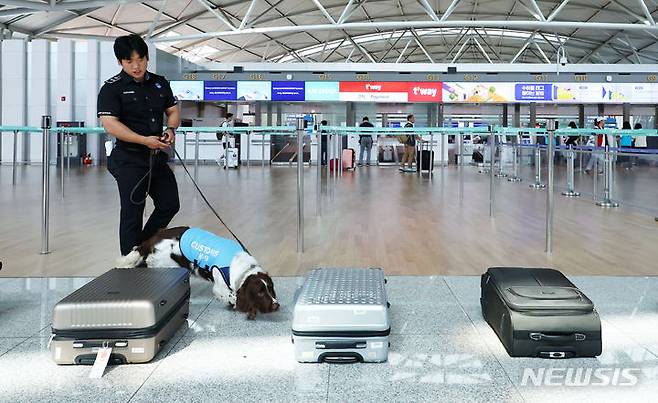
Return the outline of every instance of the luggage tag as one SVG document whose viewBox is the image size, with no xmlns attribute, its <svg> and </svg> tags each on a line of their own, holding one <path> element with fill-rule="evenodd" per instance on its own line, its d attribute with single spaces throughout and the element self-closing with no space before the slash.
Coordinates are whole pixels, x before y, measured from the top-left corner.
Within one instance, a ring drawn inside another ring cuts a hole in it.
<svg viewBox="0 0 658 403">
<path fill-rule="evenodd" d="M 100 379 L 103 375 L 111 354 L 112 348 L 108 346 L 108 342 L 104 342 L 102 347 L 98 351 L 96 359 L 89 374 L 89 378 L 94 379 Z"/>
</svg>

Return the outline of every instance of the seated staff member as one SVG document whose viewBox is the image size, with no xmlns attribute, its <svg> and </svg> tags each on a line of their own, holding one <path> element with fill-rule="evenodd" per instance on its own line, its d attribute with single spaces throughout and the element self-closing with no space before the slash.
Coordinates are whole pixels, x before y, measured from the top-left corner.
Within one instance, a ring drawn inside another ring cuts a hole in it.
<svg viewBox="0 0 658 403">
<path fill-rule="evenodd" d="M 105 82 L 98 95 L 97 108 L 99 118 L 106 131 L 117 139 L 116 145 L 108 159 L 108 169 L 117 182 L 121 205 L 119 232 L 121 254 L 126 256 L 134 247 L 155 234 L 158 229 L 166 228 L 179 209 L 179 197 L 175 176 L 167 164 L 168 154 L 162 151 L 173 145 L 176 130 L 180 124 L 180 112 L 168 81 L 163 77 L 147 71 L 148 59 L 148 47 L 139 35 L 117 37 L 114 43 L 114 52 L 122 71 Z M 143 228 L 143 215 L 147 193 L 153 201 L 155 209 Z M 163 132 L 163 114 L 167 115 L 167 129 Z"/>
</svg>

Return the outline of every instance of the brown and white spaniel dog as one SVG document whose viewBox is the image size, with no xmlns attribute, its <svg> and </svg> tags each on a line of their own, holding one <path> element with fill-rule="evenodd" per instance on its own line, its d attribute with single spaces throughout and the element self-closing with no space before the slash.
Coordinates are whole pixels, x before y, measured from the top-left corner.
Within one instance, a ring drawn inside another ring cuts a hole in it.
<svg viewBox="0 0 658 403">
<path fill-rule="evenodd" d="M 257 313 L 270 313 L 278 310 L 280 306 L 276 298 L 276 294 L 271 277 L 261 267 L 254 257 L 245 252 L 240 252 L 233 256 L 230 265 L 230 279 L 228 283 L 216 267 L 212 271 L 199 267 L 185 257 L 181 251 L 179 242 L 183 234 L 190 227 L 175 227 L 158 231 L 154 236 L 135 247 L 131 253 L 118 259 L 116 267 L 134 268 L 144 264 L 148 267 L 158 268 L 179 267 L 187 268 L 194 274 L 206 280 L 213 282 L 213 293 L 216 298 L 226 302 L 239 311 L 246 313 L 248 319 L 255 319 Z"/>
</svg>

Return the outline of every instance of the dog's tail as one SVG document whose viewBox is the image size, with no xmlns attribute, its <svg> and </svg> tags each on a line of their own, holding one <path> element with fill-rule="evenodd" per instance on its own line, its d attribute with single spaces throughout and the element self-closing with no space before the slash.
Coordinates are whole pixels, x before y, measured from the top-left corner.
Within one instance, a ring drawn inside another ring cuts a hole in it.
<svg viewBox="0 0 658 403">
<path fill-rule="evenodd" d="M 137 250 L 133 250 L 128 254 L 124 256 L 119 257 L 116 262 L 116 268 L 134 268 L 143 262 L 143 257 Z"/>
</svg>

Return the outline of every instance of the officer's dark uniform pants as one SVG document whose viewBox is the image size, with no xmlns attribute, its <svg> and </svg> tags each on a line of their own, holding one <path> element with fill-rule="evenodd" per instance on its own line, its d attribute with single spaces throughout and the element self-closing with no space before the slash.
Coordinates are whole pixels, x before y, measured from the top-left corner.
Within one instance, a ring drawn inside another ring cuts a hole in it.
<svg viewBox="0 0 658 403">
<path fill-rule="evenodd" d="M 121 208 L 119 232 L 121 253 L 126 256 L 134 247 L 152 236 L 161 228 L 166 228 L 180 208 L 176 178 L 167 164 L 167 154 L 160 152 L 153 157 L 152 174 L 148 195 L 153 199 L 154 209 L 145 226 L 143 226 L 143 217 L 148 181 L 148 177 L 139 182 L 147 174 L 149 167 L 149 154 L 140 152 L 126 150 L 120 147 L 116 147 L 108 159 L 108 169 L 117 181 L 119 191 Z"/>
</svg>

